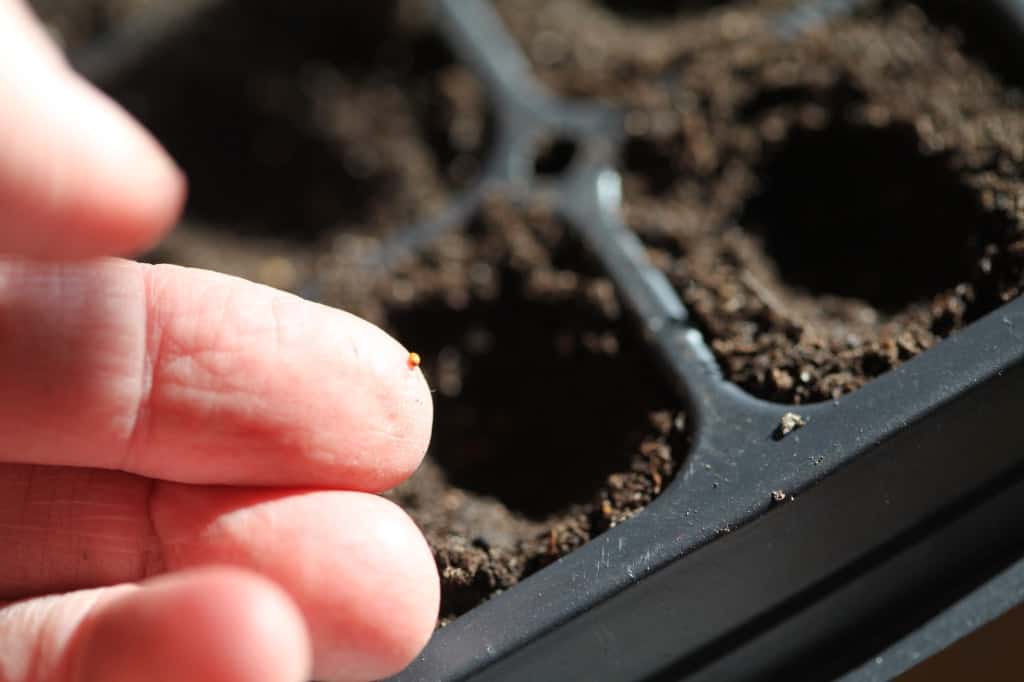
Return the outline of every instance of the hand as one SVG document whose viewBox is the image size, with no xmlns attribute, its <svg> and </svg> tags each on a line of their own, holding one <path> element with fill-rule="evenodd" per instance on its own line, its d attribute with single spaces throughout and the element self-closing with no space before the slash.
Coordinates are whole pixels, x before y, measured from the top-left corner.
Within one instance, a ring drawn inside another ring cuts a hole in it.
<svg viewBox="0 0 1024 682">
<path fill-rule="evenodd" d="M 415 656 L 434 628 L 440 589 L 429 547 L 403 511 L 372 493 L 393 486 L 417 467 L 430 437 L 431 396 L 419 370 L 409 370 L 406 350 L 380 330 L 352 316 L 231 277 L 187 269 L 95 257 L 136 252 L 155 242 L 181 209 L 185 181 L 162 151 L 131 118 L 72 74 L 20 0 L 0 0 L 0 408 L 0 645 L 0 679 L 7 681 L 202 680 L 216 682 L 378 678 L 396 672 Z"/>
</svg>

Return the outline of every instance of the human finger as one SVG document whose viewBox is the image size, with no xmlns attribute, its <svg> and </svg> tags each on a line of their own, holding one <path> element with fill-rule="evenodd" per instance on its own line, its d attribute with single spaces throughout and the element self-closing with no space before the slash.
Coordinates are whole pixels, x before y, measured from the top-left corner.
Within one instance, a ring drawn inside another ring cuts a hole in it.
<svg viewBox="0 0 1024 682">
<path fill-rule="evenodd" d="M 71 70 L 26 7 L 20 0 L 0 0 L 0 108 L 4 119 L 0 129 L 0 253 L 61 260 L 136 253 L 155 243 L 177 219 L 185 197 L 184 175 L 148 133 L 122 109 Z"/>
<path fill-rule="evenodd" d="M 432 417 L 431 395 L 421 372 L 408 367 L 408 351 L 378 328 L 351 315 L 233 277 L 191 269 L 109 260 L 91 263 L 55 264 L 0 260 L 0 461 L 116 469 L 179 482 L 257 485 L 317 485 L 376 491 L 395 486 L 418 466 L 429 440 Z"/>
<path fill-rule="evenodd" d="M 26 600 L 0 608 L 0 670 L 7 682 L 134 682 L 138 680 L 176 682 L 190 678 L 212 682 L 304 682 L 311 672 L 310 644 L 300 612 L 283 591 L 265 578 L 234 568 L 209 568 L 157 577 L 140 585 L 123 585 Z"/>
<path fill-rule="evenodd" d="M 9 599 L 31 594 L 142 580 L 148 576 L 212 565 L 231 565 L 267 576 L 286 591 L 300 608 L 312 639 L 318 679 L 377 679 L 398 671 L 413 659 L 432 633 L 438 612 L 439 586 L 435 563 L 423 537 L 402 510 L 380 497 L 366 493 L 194 486 L 150 481 L 123 473 L 72 468 L 7 465 L 0 469 L 0 555 L 0 597 Z"/>
</svg>

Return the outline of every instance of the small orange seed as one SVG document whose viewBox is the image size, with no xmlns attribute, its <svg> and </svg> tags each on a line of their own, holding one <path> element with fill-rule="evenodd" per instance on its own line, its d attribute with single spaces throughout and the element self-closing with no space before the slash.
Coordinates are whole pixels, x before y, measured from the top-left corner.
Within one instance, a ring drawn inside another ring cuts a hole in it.
<svg viewBox="0 0 1024 682">
<path fill-rule="evenodd" d="M 414 369 L 420 366 L 421 362 L 421 358 L 419 354 L 415 352 L 410 352 L 408 358 L 407 362 L 409 369 Z"/>
</svg>

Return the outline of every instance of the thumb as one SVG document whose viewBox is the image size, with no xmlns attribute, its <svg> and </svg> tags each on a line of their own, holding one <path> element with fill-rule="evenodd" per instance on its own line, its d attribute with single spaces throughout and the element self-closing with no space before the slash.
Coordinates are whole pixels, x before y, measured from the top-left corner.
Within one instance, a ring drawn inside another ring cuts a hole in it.
<svg viewBox="0 0 1024 682">
<path fill-rule="evenodd" d="M 277 587 L 259 576 L 234 569 L 212 568 L 159 577 L 140 586 L 122 585 L 18 602 L 0 610 L 0 677 L 11 682 L 102 682 L 206 680 L 212 682 L 301 682 L 309 678 L 311 667 L 310 643 L 300 613 L 288 597 Z"/>
<path fill-rule="evenodd" d="M 74 259 L 105 255 L 127 255 L 154 244 L 175 219 L 183 204 L 185 182 L 181 173 L 150 135 L 123 110 L 71 71 L 21 0 L 0 0 L 0 112 L 4 112 L 0 133 L 0 252 L 49 259 Z"/>
</svg>

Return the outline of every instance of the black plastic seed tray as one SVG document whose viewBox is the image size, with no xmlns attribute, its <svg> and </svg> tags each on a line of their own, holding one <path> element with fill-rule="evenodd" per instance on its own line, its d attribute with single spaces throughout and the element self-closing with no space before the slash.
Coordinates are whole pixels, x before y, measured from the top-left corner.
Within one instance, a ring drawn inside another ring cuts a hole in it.
<svg viewBox="0 0 1024 682">
<path fill-rule="evenodd" d="M 756 400 L 723 379 L 714 359 L 670 284 L 647 261 L 644 248 L 618 217 L 620 186 L 615 167 L 622 127 L 615 112 L 549 96 L 530 76 L 530 66 L 486 2 L 451 0 L 439 3 L 439 22 L 462 58 L 474 65 L 491 89 L 501 128 L 489 180 L 513 191 L 553 193 L 560 209 L 613 278 L 683 398 L 696 429 L 694 444 L 676 481 L 648 509 L 437 632 L 428 649 L 398 680 L 472 679 L 594 680 L 766 678 L 785 671 L 797 678 L 829 679 L 859 665 L 952 601 L 959 585 L 977 585 L 978 573 L 1024 541 L 1024 431 L 1013 418 L 1024 403 L 1024 301 L 1014 301 L 916 359 L 837 401 L 797 409 L 809 425 L 778 441 L 772 437 L 788 407 Z M 539 140 L 570 140 L 579 150 L 569 170 L 556 180 L 533 175 L 533 158 Z M 780 20 L 779 31 L 791 35 L 857 7 L 858 2 L 812 2 Z M 1001 1 L 990 5 L 1004 29 L 1024 5 Z M 941 591 L 940 604 L 928 598 Z"/>
<path fill-rule="evenodd" d="M 439 27 L 461 59 L 472 66 L 490 91 L 497 133 L 483 179 L 443 215 L 398 233 L 377 256 L 379 267 L 462 223 L 486 194 L 497 192 L 522 200 L 539 195 L 553 202 L 612 279 L 686 408 L 694 442 L 675 481 L 646 510 L 437 631 L 427 649 L 397 680 L 520 680 L 761 679 L 786 673 L 794 679 L 876 679 L 895 675 L 1023 598 L 1018 590 L 1002 590 L 969 608 L 946 608 L 979 589 L 1024 549 L 1024 427 L 1017 420 L 1024 404 L 1024 300 L 1012 301 L 916 358 L 839 400 L 796 408 L 755 399 L 724 378 L 710 350 L 666 277 L 649 263 L 644 247 L 620 218 L 621 187 L 616 165 L 623 137 L 622 115 L 605 107 L 560 99 L 545 91 L 531 75 L 531 67 L 489 3 L 482 0 L 439 0 L 435 6 Z M 1024 2 L 1012 0 L 971 1 L 971 31 L 985 26 L 1024 45 Z M 856 0 L 816 0 L 779 19 L 779 33 L 792 36 L 860 6 Z M 538 146 L 553 139 L 575 151 L 566 167 L 550 175 L 534 167 Z M 808 423 L 782 439 L 775 436 L 785 414 L 794 411 Z M 943 613 L 943 637 L 914 637 Z M 880 673 L 868 664 L 883 652 L 892 663 Z"/>
</svg>

